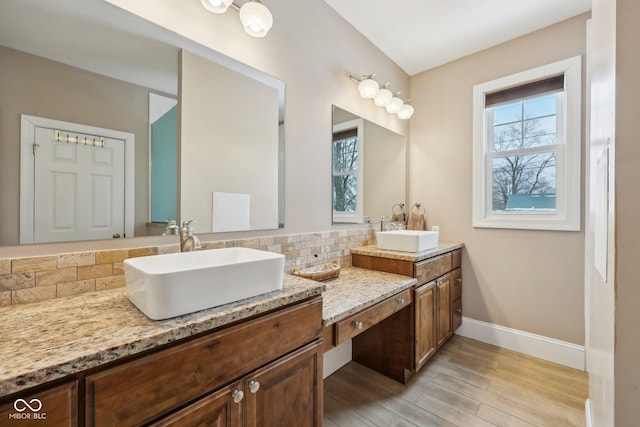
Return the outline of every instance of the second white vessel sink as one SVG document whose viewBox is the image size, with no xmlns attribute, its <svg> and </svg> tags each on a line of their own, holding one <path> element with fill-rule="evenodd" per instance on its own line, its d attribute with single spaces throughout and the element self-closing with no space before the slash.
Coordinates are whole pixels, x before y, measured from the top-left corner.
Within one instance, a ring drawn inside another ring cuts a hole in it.
<svg viewBox="0 0 640 427">
<path fill-rule="evenodd" d="M 133 258 L 124 261 L 125 278 L 128 297 L 146 316 L 154 320 L 161 320 L 217 306 L 281 289 L 284 271 L 284 255 L 250 248 L 236 247 Z"/>
<path fill-rule="evenodd" d="M 438 243 L 439 231 L 403 230 L 390 230 L 392 231 L 376 232 L 377 245 L 379 249 L 407 252 L 420 252 L 436 248 L 438 247 Z"/>
</svg>

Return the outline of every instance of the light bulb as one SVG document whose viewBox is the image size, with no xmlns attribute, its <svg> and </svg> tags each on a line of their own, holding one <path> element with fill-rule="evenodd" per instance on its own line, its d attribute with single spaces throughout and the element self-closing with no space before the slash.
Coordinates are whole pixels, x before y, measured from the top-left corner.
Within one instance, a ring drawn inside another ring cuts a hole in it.
<svg viewBox="0 0 640 427">
<path fill-rule="evenodd" d="M 376 81 L 371 78 L 366 78 L 368 79 L 363 80 L 358 84 L 358 88 L 360 95 L 364 98 L 372 98 L 376 95 L 379 90 L 379 85 Z"/>
<path fill-rule="evenodd" d="M 403 101 L 399 98 L 397 97 L 393 97 L 389 103 L 385 108 L 386 108 L 387 112 L 392 113 L 397 113 L 401 109 L 403 105 Z"/>
<path fill-rule="evenodd" d="M 249 1 L 240 8 L 239 15 L 245 30 L 249 35 L 256 37 L 264 37 L 273 25 L 273 18 L 268 8 L 262 4 L 256 1 Z"/>
<path fill-rule="evenodd" d="M 410 105 L 408 104 L 404 104 L 397 113 L 398 117 L 399 118 L 404 120 L 409 119 L 411 118 L 414 112 L 414 108 Z"/>
<path fill-rule="evenodd" d="M 374 101 L 377 106 L 387 106 L 393 97 L 393 95 L 390 90 L 383 87 L 384 88 L 380 88 L 378 92 L 376 93 L 374 97 Z"/>
<path fill-rule="evenodd" d="M 233 0 L 201 0 L 202 6 L 211 12 L 220 14 L 225 13 L 228 8 L 232 3 Z"/>
</svg>

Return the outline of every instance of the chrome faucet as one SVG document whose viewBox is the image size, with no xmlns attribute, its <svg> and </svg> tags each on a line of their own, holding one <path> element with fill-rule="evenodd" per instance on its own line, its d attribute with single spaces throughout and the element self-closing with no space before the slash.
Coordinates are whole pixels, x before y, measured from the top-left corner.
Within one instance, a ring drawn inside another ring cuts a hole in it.
<svg viewBox="0 0 640 427">
<path fill-rule="evenodd" d="M 167 219 L 164 233 L 162 234 L 163 236 L 172 235 L 178 235 L 179 233 L 179 228 L 177 225 L 176 221 L 171 219 Z"/>
<path fill-rule="evenodd" d="M 180 230 L 180 248 L 181 252 L 189 252 L 201 248 L 201 243 L 198 237 L 193 234 L 193 227 L 190 225 L 195 222 L 193 219 L 188 221 L 184 221 Z"/>
<path fill-rule="evenodd" d="M 397 230 L 398 228 L 397 224 L 393 222 L 387 222 L 385 216 L 382 216 L 380 223 L 380 231 L 386 231 L 390 229 L 393 230 Z"/>
</svg>

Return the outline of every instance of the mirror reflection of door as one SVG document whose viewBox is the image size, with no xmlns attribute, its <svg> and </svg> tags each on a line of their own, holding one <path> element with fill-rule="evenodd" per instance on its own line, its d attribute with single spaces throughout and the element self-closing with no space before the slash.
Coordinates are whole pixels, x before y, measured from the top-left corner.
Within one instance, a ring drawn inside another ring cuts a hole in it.
<svg viewBox="0 0 640 427">
<path fill-rule="evenodd" d="M 46 125 L 31 124 L 23 138 L 22 165 L 33 172 L 21 174 L 21 243 L 40 243 L 119 238 L 127 237 L 127 190 L 126 173 L 127 154 L 126 139 L 110 137 L 108 130 L 52 120 L 30 117 L 35 121 L 46 121 Z M 25 150 L 25 142 L 31 143 L 31 150 Z M 32 203 L 24 202 L 31 197 Z"/>
</svg>

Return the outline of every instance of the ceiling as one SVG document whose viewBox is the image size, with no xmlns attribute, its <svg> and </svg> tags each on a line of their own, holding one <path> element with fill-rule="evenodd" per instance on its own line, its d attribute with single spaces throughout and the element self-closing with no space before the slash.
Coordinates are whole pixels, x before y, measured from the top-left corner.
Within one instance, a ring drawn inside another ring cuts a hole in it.
<svg viewBox="0 0 640 427">
<path fill-rule="evenodd" d="M 395 0 L 324 0 L 336 11 L 407 73 L 413 75 L 545 27 L 591 10 L 591 0 Z"/>
</svg>

